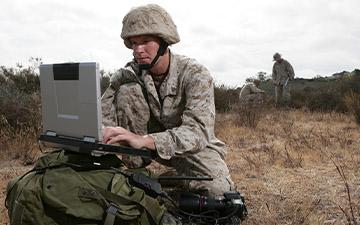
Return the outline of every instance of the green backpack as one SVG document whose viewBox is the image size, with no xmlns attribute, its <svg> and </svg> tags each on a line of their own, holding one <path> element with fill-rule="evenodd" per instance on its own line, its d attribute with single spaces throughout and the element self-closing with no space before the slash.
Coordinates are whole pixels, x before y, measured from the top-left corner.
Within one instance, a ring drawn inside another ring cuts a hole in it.
<svg viewBox="0 0 360 225">
<path fill-rule="evenodd" d="M 102 224 L 106 225 L 121 224 L 163 224 L 166 208 L 155 199 L 145 194 L 143 190 L 133 186 L 125 176 L 111 168 L 122 169 L 123 163 L 114 155 L 107 155 L 96 157 L 62 150 L 47 154 L 39 159 L 33 169 L 22 176 L 10 181 L 7 188 L 6 207 L 7 207 L 11 225 L 69 225 L 76 224 L 89 225 Z"/>
</svg>

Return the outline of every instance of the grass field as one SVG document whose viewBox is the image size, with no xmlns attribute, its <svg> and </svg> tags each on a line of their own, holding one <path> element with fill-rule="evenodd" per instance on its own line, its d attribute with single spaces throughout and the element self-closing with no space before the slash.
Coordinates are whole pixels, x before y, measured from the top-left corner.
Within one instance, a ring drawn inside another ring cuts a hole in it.
<svg viewBox="0 0 360 225">
<path fill-rule="evenodd" d="M 360 172 L 359 168 L 360 156 L 360 128 L 350 118 L 342 114 L 330 113 L 325 114 L 300 111 L 273 110 L 262 116 L 257 128 L 252 129 L 236 126 L 236 115 L 220 115 L 218 123 L 222 125 L 217 130 L 217 135 L 229 145 L 227 162 L 230 168 L 233 179 L 238 186 L 238 190 L 245 194 L 250 212 L 246 224 L 358 224 L 360 220 Z"/>
<path fill-rule="evenodd" d="M 332 113 L 317 113 L 300 110 L 270 109 L 261 115 L 260 120 L 256 128 L 250 128 L 239 126 L 236 113 L 228 114 L 217 114 L 216 135 L 227 144 L 228 152 L 226 160 L 237 188 L 245 197 L 249 212 L 248 218 L 244 221 L 243 225 L 268 224 L 302 224 L 315 225 L 320 224 L 335 225 L 352 224 L 360 224 L 360 127 L 354 122 L 352 117 L 344 114 Z M 27 139 L 19 139 L 8 142 L 7 149 L 1 148 L 0 174 L 1 178 L 0 186 L 1 190 L 0 199 L 4 203 L 6 184 L 10 179 L 21 174 L 30 169 L 31 165 L 23 166 L 34 160 L 31 158 L 39 154 L 34 136 L 28 133 Z M 12 149 L 22 144 L 32 149 L 30 154 L 18 152 L 18 158 L 10 157 Z M 6 209 L 2 203 L 1 208 L 1 224 L 6 224 L 8 221 Z M 27 163 L 25 154 L 30 158 Z"/>
</svg>

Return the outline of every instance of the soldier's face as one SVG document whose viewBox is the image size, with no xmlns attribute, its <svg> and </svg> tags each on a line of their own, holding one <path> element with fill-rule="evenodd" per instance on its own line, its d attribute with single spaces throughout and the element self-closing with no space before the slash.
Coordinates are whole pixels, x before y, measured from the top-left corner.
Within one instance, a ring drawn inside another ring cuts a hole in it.
<svg viewBox="0 0 360 225">
<path fill-rule="evenodd" d="M 160 38 L 154 36 L 146 35 L 138 35 L 140 36 L 136 36 L 129 38 L 129 39 L 132 45 L 133 55 L 134 56 L 136 61 L 140 64 L 150 64 L 155 57 L 159 48 L 160 42 Z"/>
</svg>

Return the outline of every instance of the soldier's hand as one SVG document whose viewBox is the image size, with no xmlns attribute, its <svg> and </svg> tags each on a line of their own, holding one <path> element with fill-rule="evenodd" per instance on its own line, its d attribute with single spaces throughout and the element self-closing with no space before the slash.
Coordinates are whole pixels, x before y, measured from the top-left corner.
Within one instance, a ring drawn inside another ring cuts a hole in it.
<svg viewBox="0 0 360 225">
<path fill-rule="evenodd" d="M 155 150 L 155 145 L 154 141 L 151 137 L 147 135 L 143 136 L 133 133 L 122 127 L 106 127 L 104 128 L 103 137 L 103 142 L 106 144 L 113 144 L 117 143 L 121 145 L 124 145 L 139 149 L 146 148 L 150 150 Z"/>
</svg>

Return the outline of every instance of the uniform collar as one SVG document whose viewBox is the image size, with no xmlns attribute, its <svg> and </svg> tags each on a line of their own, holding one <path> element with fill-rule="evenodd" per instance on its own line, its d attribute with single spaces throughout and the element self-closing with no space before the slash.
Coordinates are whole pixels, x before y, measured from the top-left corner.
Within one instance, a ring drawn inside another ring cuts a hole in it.
<svg viewBox="0 0 360 225">
<path fill-rule="evenodd" d="M 160 88 L 160 94 L 162 98 L 169 95 L 176 95 L 178 86 L 178 78 L 180 74 L 179 67 L 178 69 L 177 63 L 178 65 L 178 60 L 176 56 L 170 51 L 170 65 L 168 74 Z M 143 71 L 142 75 L 141 73 L 140 79 L 144 82 L 147 90 L 153 95 L 157 97 L 157 93 L 153 82 L 151 76 L 147 71 Z"/>
</svg>

